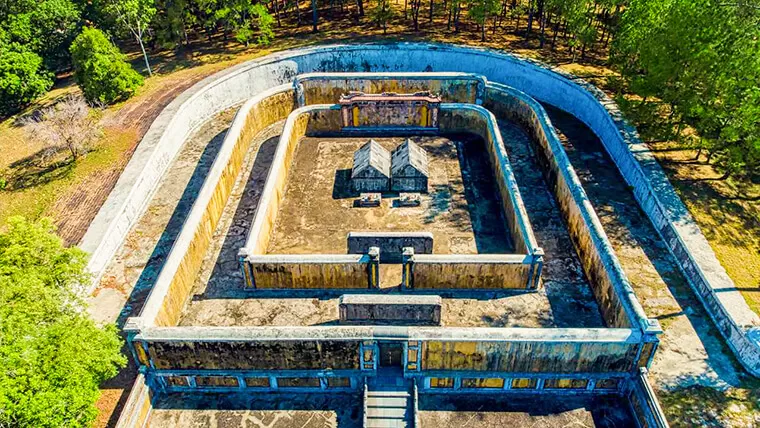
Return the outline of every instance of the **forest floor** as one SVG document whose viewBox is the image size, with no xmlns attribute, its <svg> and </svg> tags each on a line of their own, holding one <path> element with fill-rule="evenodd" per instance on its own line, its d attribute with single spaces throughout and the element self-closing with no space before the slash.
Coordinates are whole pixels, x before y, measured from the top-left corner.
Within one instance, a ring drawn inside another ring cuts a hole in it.
<svg viewBox="0 0 760 428">
<path fill-rule="evenodd" d="M 613 96 L 617 95 L 619 80 L 607 64 L 607 49 L 599 46 L 584 58 L 574 58 L 564 45 L 540 48 L 538 39 L 515 35 L 513 21 L 494 33 L 488 31 L 486 42 L 480 42 L 480 34 L 474 25 L 463 25 L 458 33 L 447 29 L 445 15 L 436 15 L 432 23 L 420 16 L 420 31 L 412 31 L 411 20 L 404 20 L 399 10 L 394 21 L 388 25 L 387 35 L 366 17 L 356 21 L 348 12 L 336 12 L 325 19 L 327 11 L 323 10 L 318 34 L 311 33 L 310 22 L 304 20 L 300 27 L 288 21 L 274 31 L 279 35 L 267 48 L 245 47 L 215 34 L 210 40 L 191 40 L 190 47 L 180 50 L 155 50 L 150 53 L 154 74 L 131 100 L 107 107 L 102 113 L 104 135 L 85 157 L 76 162 L 58 159 L 43 164 L 40 160 L 42 145 L 29 139 L 15 117 L 0 121 L 0 176 L 7 183 L 0 192 L 0 226 L 10 215 L 23 215 L 34 220 L 47 215 L 54 219 L 63 238 L 71 245 L 78 242 L 116 182 L 139 142 L 161 110 L 180 93 L 205 77 L 232 65 L 280 50 L 323 43 L 425 40 L 488 47 L 507 51 L 547 62 L 589 80 Z M 721 180 L 718 172 L 702 158 L 696 159 L 696 152 L 680 142 L 659 138 L 651 112 L 626 101 L 637 99 L 635 95 L 616 97 L 628 118 L 637 126 L 712 246 L 718 258 L 754 310 L 760 314 L 760 218 L 760 184 L 730 178 Z M 757 384 L 748 383 L 723 389 L 695 387 L 662 395 L 663 404 L 670 415 L 683 415 L 673 426 L 685 425 L 696 420 L 706 421 L 698 414 L 757 412 L 760 407 Z M 70 76 L 62 76 L 54 88 L 23 114 L 28 114 L 78 90 Z M 145 74 L 141 58 L 132 45 L 124 47 L 136 68 Z M 112 425 L 116 418 L 102 414 L 100 426 Z M 520 24 L 520 34 L 525 33 L 524 19 Z"/>
</svg>

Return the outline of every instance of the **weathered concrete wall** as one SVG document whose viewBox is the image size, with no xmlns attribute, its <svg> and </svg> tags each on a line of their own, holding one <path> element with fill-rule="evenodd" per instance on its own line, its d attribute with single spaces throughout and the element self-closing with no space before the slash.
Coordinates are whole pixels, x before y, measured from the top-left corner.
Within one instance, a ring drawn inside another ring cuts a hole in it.
<svg viewBox="0 0 760 428">
<path fill-rule="evenodd" d="M 482 77 L 464 73 L 312 73 L 298 75 L 294 81 L 294 89 L 298 94 L 302 94 L 303 105 L 337 103 L 341 95 L 351 91 L 363 92 L 369 94 L 378 94 L 386 92 L 401 93 L 411 93 L 427 91 L 440 95 L 445 102 L 469 103 L 475 104 L 480 102 L 485 89 L 485 81 Z"/>
<path fill-rule="evenodd" d="M 146 383 L 144 374 L 138 374 L 131 391 L 116 424 L 116 428 L 141 428 L 146 426 L 153 409 L 152 401 L 153 397 L 153 393 L 150 388 Z"/>
<path fill-rule="evenodd" d="M 378 275 L 377 262 L 369 255 L 352 255 L 276 255 L 248 256 L 246 266 L 251 272 L 252 283 L 246 284 L 246 288 L 257 289 L 365 289 L 378 287 Z"/>
<path fill-rule="evenodd" d="M 534 277 L 535 269 L 533 256 L 527 255 L 419 255 L 415 254 L 410 267 L 412 280 L 409 287 L 415 289 L 526 289 L 535 288 Z"/>
<path fill-rule="evenodd" d="M 590 341 L 578 342 L 563 342 L 559 340 L 552 340 L 548 337 L 539 342 L 501 342 L 479 341 L 440 341 L 432 340 L 423 342 L 422 353 L 422 370 L 457 370 L 529 373 L 542 372 L 565 373 L 625 372 L 633 369 L 638 348 L 637 344 L 621 342 L 613 343 L 603 343 Z"/>
<path fill-rule="evenodd" d="M 441 325 L 441 296 L 425 295 L 371 295 L 364 294 L 360 295 L 342 295 L 339 304 L 339 315 L 341 323 L 352 324 L 377 324 L 390 323 L 400 325 Z"/>
<path fill-rule="evenodd" d="M 405 247 L 413 248 L 415 253 L 426 254 L 431 254 L 433 250 L 433 235 L 429 232 L 349 232 L 347 239 L 348 254 L 366 254 L 372 246 L 380 248 L 380 261 L 397 263 L 402 261 L 402 254 Z"/>
<path fill-rule="evenodd" d="M 156 325 L 168 326 L 176 325 L 182 310 L 189 297 L 202 261 L 235 182 L 245 157 L 256 134 L 268 126 L 284 119 L 294 109 L 293 92 L 289 87 L 283 86 L 264 93 L 245 104 L 237 114 L 217 157 L 175 243 L 143 309 L 141 316 Z"/>
<path fill-rule="evenodd" d="M 641 372 L 628 384 L 628 390 L 626 394 L 633 414 L 639 427 L 654 428 L 666 428 L 670 427 L 660 406 L 657 398 L 648 380 L 646 369 L 640 368 Z"/>
<path fill-rule="evenodd" d="M 233 327 L 219 328 L 197 327 L 145 328 L 131 340 L 140 363 L 154 371 L 169 373 L 177 371 L 214 371 L 217 376 L 236 371 L 273 370 L 359 370 L 369 361 L 371 370 L 377 356 L 371 344 L 389 340 L 401 342 L 411 354 L 412 348 L 407 343 L 414 343 L 416 357 L 407 359 L 419 367 L 406 374 L 426 375 L 443 371 L 533 374 L 580 374 L 609 373 L 623 375 L 636 372 L 642 364 L 638 358 L 642 336 L 639 331 L 627 329 L 458 328 L 378 326 L 320 326 L 316 327 Z"/>
<path fill-rule="evenodd" d="M 595 212 L 588 202 L 588 198 L 543 108 L 524 94 L 502 85 L 489 84 L 487 91 L 488 97 L 485 105 L 496 114 L 521 124 L 531 136 L 537 147 L 537 154 L 547 181 L 553 190 L 573 241 L 588 276 L 597 301 L 607 324 L 614 327 L 625 327 L 640 326 L 646 319 L 643 311 L 638 302 Z"/>
<path fill-rule="evenodd" d="M 503 207 L 503 211 L 518 253 L 531 254 L 538 246 L 523 202 L 499 132 L 495 117 L 487 110 L 479 106 L 463 104 L 442 104 L 439 122 L 441 132 L 468 132 L 477 134 L 484 139 L 489 154 L 491 167 L 496 178 Z"/>
</svg>

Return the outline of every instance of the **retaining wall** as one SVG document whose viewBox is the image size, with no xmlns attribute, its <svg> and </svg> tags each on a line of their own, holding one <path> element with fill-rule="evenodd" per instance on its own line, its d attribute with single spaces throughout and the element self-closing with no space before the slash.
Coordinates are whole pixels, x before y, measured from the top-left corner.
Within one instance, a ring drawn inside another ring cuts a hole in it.
<svg viewBox="0 0 760 428">
<path fill-rule="evenodd" d="M 543 389 L 545 381 L 571 379 L 583 381 L 589 392 L 611 393 L 648 362 L 642 351 L 643 345 L 641 332 L 629 329 L 565 329 L 398 327 L 331 326 L 327 327 L 231 327 L 219 328 L 203 327 L 143 328 L 130 342 L 140 364 L 150 368 L 149 375 L 160 387 L 186 388 L 227 387 L 235 390 L 251 386 L 249 382 L 241 379 L 279 377 L 301 378 L 303 382 L 315 382 L 314 388 L 321 387 L 320 377 L 333 376 L 352 378 L 350 385 L 358 386 L 357 378 L 366 373 L 374 373 L 378 365 L 378 344 L 388 340 L 402 343 L 404 376 L 423 378 L 430 388 L 430 378 L 452 378 L 459 383 L 466 378 L 501 378 L 511 383 L 513 379 L 530 380 L 534 389 Z M 614 379 L 614 388 L 593 388 Z M 555 389 L 550 381 L 545 388 Z M 200 376 L 203 384 L 194 384 Z"/>
<path fill-rule="evenodd" d="M 378 288 L 379 275 L 376 258 L 365 253 L 361 255 L 271 255 L 250 256 L 246 259 L 247 265 L 242 269 L 250 269 L 251 284 L 246 284 L 247 288 L 264 289 L 357 289 Z"/>
<path fill-rule="evenodd" d="M 115 426 L 117 428 L 141 428 L 147 426 L 153 407 L 152 405 L 153 393 L 147 384 L 144 374 L 139 373 L 133 385 L 130 393 L 118 419 Z"/>
<path fill-rule="evenodd" d="M 443 101 L 448 102 L 479 104 L 482 100 L 486 82 L 483 77 L 466 73 L 362 73 L 347 73 L 310 73 L 302 74 L 296 77 L 293 84 L 298 97 L 300 106 L 316 104 L 330 104 L 337 103 L 341 96 L 350 91 L 363 92 L 369 94 L 378 94 L 387 92 L 402 93 L 414 93 L 424 91 L 428 91 L 441 96 Z"/>
<path fill-rule="evenodd" d="M 170 326 L 176 324 L 190 295 L 202 262 L 241 168 L 245 157 L 256 134 L 278 121 L 284 120 L 294 107 L 292 88 L 286 85 L 266 91 L 243 105 L 234 120 L 193 206 L 154 286 L 141 313 L 141 317 L 154 325 Z"/>
<path fill-rule="evenodd" d="M 415 253 L 411 259 L 405 262 L 405 276 L 411 279 L 410 283 L 405 283 L 405 287 L 413 289 L 528 289 L 535 288 L 541 271 L 536 272 L 535 259 L 532 255 L 419 255 Z"/>
</svg>

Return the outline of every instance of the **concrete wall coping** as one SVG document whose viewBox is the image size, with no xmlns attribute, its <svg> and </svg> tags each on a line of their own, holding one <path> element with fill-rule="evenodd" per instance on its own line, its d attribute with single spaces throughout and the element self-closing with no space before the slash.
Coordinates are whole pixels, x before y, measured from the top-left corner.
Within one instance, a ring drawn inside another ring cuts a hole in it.
<svg viewBox="0 0 760 428">
<path fill-rule="evenodd" d="M 534 261 L 532 255 L 514 254 L 424 254 L 413 254 L 414 263 L 425 264 L 437 264 L 435 263 L 448 264 L 454 263 L 463 264 L 530 264 Z"/>
<path fill-rule="evenodd" d="M 575 343 L 600 342 L 641 343 L 642 333 L 636 329 L 588 328 L 557 328 L 553 329 L 537 328 L 494 328 L 478 327 L 470 328 L 434 327 L 370 326 L 299 326 L 277 327 L 147 327 L 142 329 L 134 340 L 179 342 L 186 341 L 198 342 L 277 341 L 312 340 L 341 340 L 350 341 L 375 339 L 404 340 L 484 341 L 551 342 Z"/>
<path fill-rule="evenodd" d="M 390 231 L 373 232 L 363 231 L 351 231 L 348 233 L 348 237 L 372 238 L 377 237 L 397 237 L 401 238 L 405 237 L 426 238 L 433 239 L 433 234 L 430 232 L 419 232 L 412 231 L 408 232 Z"/>
<path fill-rule="evenodd" d="M 361 304 L 384 305 L 441 305 L 442 300 L 439 295 L 423 295 L 401 294 L 343 294 L 339 300 L 339 304 L 349 304 L 354 305 Z"/>
<path fill-rule="evenodd" d="M 261 255 L 247 255 L 246 260 L 250 263 L 262 263 L 285 264 L 302 264 L 357 263 L 369 263 L 371 259 L 369 255 L 353 254 L 265 254 Z"/>
</svg>

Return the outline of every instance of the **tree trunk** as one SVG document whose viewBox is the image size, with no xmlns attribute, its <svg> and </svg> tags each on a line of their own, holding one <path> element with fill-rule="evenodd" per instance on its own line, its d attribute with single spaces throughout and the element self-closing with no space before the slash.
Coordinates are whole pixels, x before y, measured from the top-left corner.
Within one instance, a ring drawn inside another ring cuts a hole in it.
<svg viewBox="0 0 760 428">
<path fill-rule="evenodd" d="M 312 10 L 312 25 L 313 27 L 312 32 L 314 33 L 318 32 L 318 17 L 317 4 L 317 0 L 311 0 Z"/>
<path fill-rule="evenodd" d="M 532 30 L 534 11 L 534 0 L 529 0 L 529 4 L 528 19 L 526 34 L 526 39 L 528 39 L 530 35 Z"/>
<path fill-rule="evenodd" d="M 147 54 L 143 44 L 142 37 L 136 34 L 135 35 L 136 37 L 141 49 L 144 59 L 145 64 L 150 78 L 151 76 L 152 78 L 152 71 L 149 62 Z"/>
<path fill-rule="evenodd" d="M 360 17 L 363 17 L 365 13 L 364 10 L 363 4 L 363 0 L 357 0 L 358 12 Z"/>
</svg>

